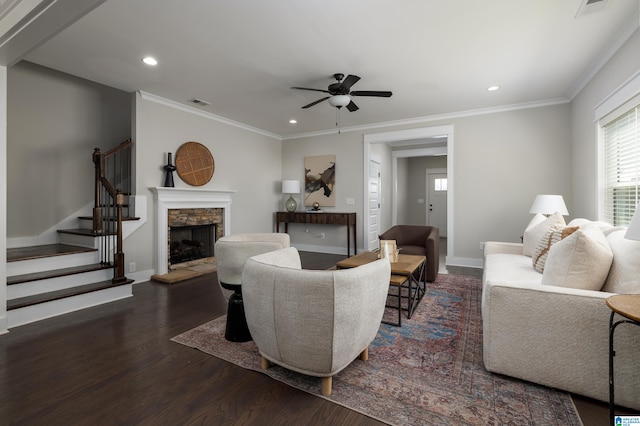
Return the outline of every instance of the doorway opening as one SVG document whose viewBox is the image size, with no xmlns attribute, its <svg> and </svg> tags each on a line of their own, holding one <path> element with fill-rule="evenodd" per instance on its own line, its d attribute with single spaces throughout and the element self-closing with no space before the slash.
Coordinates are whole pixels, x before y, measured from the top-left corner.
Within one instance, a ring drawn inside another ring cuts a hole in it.
<svg viewBox="0 0 640 426">
<path fill-rule="evenodd" d="M 455 189 L 453 175 L 454 129 L 452 125 L 430 127 L 369 134 L 364 135 L 364 187 L 365 200 L 363 220 L 364 231 L 363 235 L 369 235 L 369 242 L 365 242 L 365 249 L 372 245 L 371 230 L 373 226 L 392 226 L 408 219 L 404 215 L 402 207 L 406 201 L 407 194 L 399 191 L 400 185 L 410 186 L 407 176 L 401 170 L 399 176 L 399 164 L 417 157 L 431 157 L 444 156 L 445 167 L 439 167 L 444 174 L 446 181 L 446 205 L 444 215 L 446 219 L 440 235 L 446 236 L 446 257 L 452 257 L 454 252 L 454 206 L 453 202 Z M 385 144 L 390 154 L 391 174 L 387 163 L 386 171 L 384 159 L 381 168 L 381 187 L 390 189 L 391 204 L 384 203 L 385 193 L 381 198 L 383 205 L 375 217 L 376 223 L 373 222 L 369 200 L 370 164 L 373 156 L 375 161 L 376 153 L 380 153 L 379 144 Z M 429 220 L 427 211 L 429 207 L 430 200 L 426 193 L 427 185 L 423 168 L 420 186 L 424 185 L 422 195 L 414 201 L 420 203 L 420 197 L 424 205 L 422 220 Z"/>
</svg>

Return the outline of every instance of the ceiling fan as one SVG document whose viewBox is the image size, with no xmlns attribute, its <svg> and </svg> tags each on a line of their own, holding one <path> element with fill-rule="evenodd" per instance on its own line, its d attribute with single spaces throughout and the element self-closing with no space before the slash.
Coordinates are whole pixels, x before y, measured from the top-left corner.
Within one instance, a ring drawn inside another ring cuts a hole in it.
<svg viewBox="0 0 640 426">
<path fill-rule="evenodd" d="M 337 73 L 332 76 L 338 81 L 329 85 L 327 90 L 301 87 L 291 87 L 292 89 L 314 91 L 325 93 L 330 95 L 315 101 L 302 107 L 304 110 L 328 99 L 329 104 L 339 109 L 346 106 L 348 110 L 352 112 L 360 109 L 351 99 L 352 96 L 387 97 L 393 96 L 391 91 L 350 91 L 351 87 L 360 80 L 360 77 L 355 75 L 349 75 L 345 78 L 343 73 Z"/>
</svg>

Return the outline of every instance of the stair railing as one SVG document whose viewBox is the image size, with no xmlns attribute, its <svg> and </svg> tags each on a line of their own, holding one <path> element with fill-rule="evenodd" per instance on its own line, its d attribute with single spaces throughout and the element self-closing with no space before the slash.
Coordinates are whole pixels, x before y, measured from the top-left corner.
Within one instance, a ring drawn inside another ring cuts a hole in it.
<svg viewBox="0 0 640 426">
<path fill-rule="evenodd" d="M 114 266 L 114 276 L 111 282 L 118 283 L 128 281 L 124 273 L 124 261 L 122 229 L 123 207 L 128 209 L 128 204 L 125 200 L 131 193 L 131 154 L 132 140 L 127 140 L 116 147 L 102 154 L 99 148 L 95 148 L 92 156 L 95 169 L 94 201 L 93 216 L 93 234 L 101 237 L 100 260 L 102 264 Z"/>
</svg>

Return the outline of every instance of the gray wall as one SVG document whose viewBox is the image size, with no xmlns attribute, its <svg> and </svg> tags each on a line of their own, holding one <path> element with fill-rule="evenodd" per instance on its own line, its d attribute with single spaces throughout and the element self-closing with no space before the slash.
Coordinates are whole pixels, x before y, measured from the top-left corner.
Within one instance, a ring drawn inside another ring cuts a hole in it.
<svg viewBox="0 0 640 426">
<path fill-rule="evenodd" d="M 8 197 L 7 208 L 7 238 L 39 235 L 93 200 L 93 173 L 92 155 L 94 148 L 110 149 L 131 136 L 131 94 L 26 62 L 22 62 L 8 69 L 8 144 L 7 155 L 9 159 L 7 169 Z"/>
<path fill-rule="evenodd" d="M 409 205 L 410 201 L 409 194 L 410 187 L 409 172 L 409 158 L 397 158 L 397 171 L 396 175 L 397 179 L 396 185 L 396 202 L 397 206 L 396 211 L 396 224 L 410 224 L 409 213 Z"/>
<path fill-rule="evenodd" d="M 565 195 L 566 203 L 571 206 L 570 176 L 571 172 L 570 140 L 570 109 L 568 103 L 541 107 L 479 115 L 431 122 L 418 127 L 454 125 L 453 153 L 455 166 L 449 172 L 453 179 L 455 188 L 453 208 L 454 214 L 454 235 L 448 235 L 450 245 L 453 237 L 454 257 L 463 261 L 472 259 L 476 265 L 481 263 L 482 253 L 479 247 L 481 241 L 495 240 L 517 242 L 530 218 L 528 211 L 535 196 L 540 193 L 557 193 Z M 338 164 L 348 164 L 348 167 L 337 167 L 336 176 L 337 212 L 351 208 L 344 203 L 347 196 L 356 198 L 355 210 L 358 215 L 358 228 L 361 235 L 363 209 L 363 131 L 347 132 L 342 133 L 283 141 L 283 175 L 294 176 L 298 169 L 301 177 L 303 160 L 305 155 L 336 154 Z M 339 230 L 329 233 L 324 241 L 320 242 L 301 230 L 292 231 L 292 242 L 306 244 L 321 244 L 332 247 L 346 246 L 346 236 Z M 384 129 L 388 131 L 411 127 L 404 126 Z M 362 247 L 362 236 L 358 245 Z"/>
<path fill-rule="evenodd" d="M 598 217 L 598 153 L 597 134 L 594 109 L 606 98 L 615 91 L 626 81 L 640 71 L 640 31 L 636 31 L 619 50 L 583 89 L 571 104 L 572 154 L 572 163 L 573 211 L 569 211 L 578 217 L 582 217 L 594 219 Z"/>
<path fill-rule="evenodd" d="M 213 155 L 215 164 L 214 174 L 210 182 L 198 188 L 238 191 L 232 196 L 231 217 L 231 233 L 258 232 L 271 232 L 274 227 L 274 212 L 278 209 L 281 196 L 281 141 L 241 128 L 223 123 L 181 106 L 161 103 L 145 99 L 138 94 L 136 98 L 136 126 L 134 144 L 136 151 L 136 194 L 147 196 L 148 221 L 130 237 L 124 243 L 127 262 L 136 262 L 139 271 L 157 268 L 154 257 L 156 244 L 156 202 L 151 188 L 163 186 L 165 177 L 163 167 L 166 163 L 166 153 L 171 152 L 175 155 L 176 150 L 184 143 L 194 141 L 205 145 Z M 180 179 L 174 172 L 175 187 L 192 187 Z"/>
<path fill-rule="evenodd" d="M 432 156 L 430 157 L 412 157 L 408 159 L 408 196 L 407 203 L 404 208 L 407 210 L 407 216 L 405 224 L 409 224 L 426 225 L 426 204 L 427 198 L 426 189 L 426 170 L 431 169 L 447 169 L 447 156 Z M 418 203 L 418 199 L 424 200 L 424 203 Z"/>
</svg>

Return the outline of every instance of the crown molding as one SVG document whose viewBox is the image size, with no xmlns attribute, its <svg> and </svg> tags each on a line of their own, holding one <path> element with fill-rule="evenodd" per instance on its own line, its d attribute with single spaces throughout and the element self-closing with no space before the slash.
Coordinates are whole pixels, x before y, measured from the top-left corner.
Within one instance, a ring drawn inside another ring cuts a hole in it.
<svg viewBox="0 0 640 426">
<path fill-rule="evenodd" d="M 600 56 L 599 60 L 593 64 L 577 82 L 577 83 L 568 93 L 567 97 L 571 102 L 611 59 L 627 41 L 640 27 L 640 10 L 634 15 L 630 16 L 628 22 L 621 29 L 618 35 L 611 44 L 607 46 Z M 640 8 L 640 0 L 639 2 L 639 10 Z"/>
<path fill-rule="evenodd" d="M 413 125 L 417 125 L 437 121 L 441 121 L 483 115 L 512 111 L 556 105 L 569 103 L 571 101 L 566 98 L 554 98 L 547 100 L 485 108 L 449 113 L 393 121 L 374 123 L 375 124 L 347 127 L 341 128 L 340 133 L 365 131 L 383 128 Z M 297 134 L 287 136 L 281 136 L 282 140 L 298 139 L 336 134 L 338 130 L 334 129 L 330 130 Z"/>
<path fill-rule="evenodd" d="M 485 108 L 428 116 L 356 126 L 341 128 L 339 132 L 358 132 L 391 127 L 416 125 L 438 121 L 482 115 L 563 104 L 571 102 L 565 98 L 555 98 L 547 100 Z M 138 91 L 142 99 L 157 103 L 166 106 L 239 128 L 281 141 L 286 140 L 306 138 L 335 134 L 339 131 L 335 129 L 283 136 L 254 127 L 211 113 L 156 95 L 142 91 Z"/>
<path fill-rule="evenodd" d="M 138 91 L 142 99 L 153 102 L 189 113 L 235 127 L 281 141 L 283 139 L 282 136 L 251 126 L 208 112 L 162 97 L 143 91 Z"/>
</svg>

